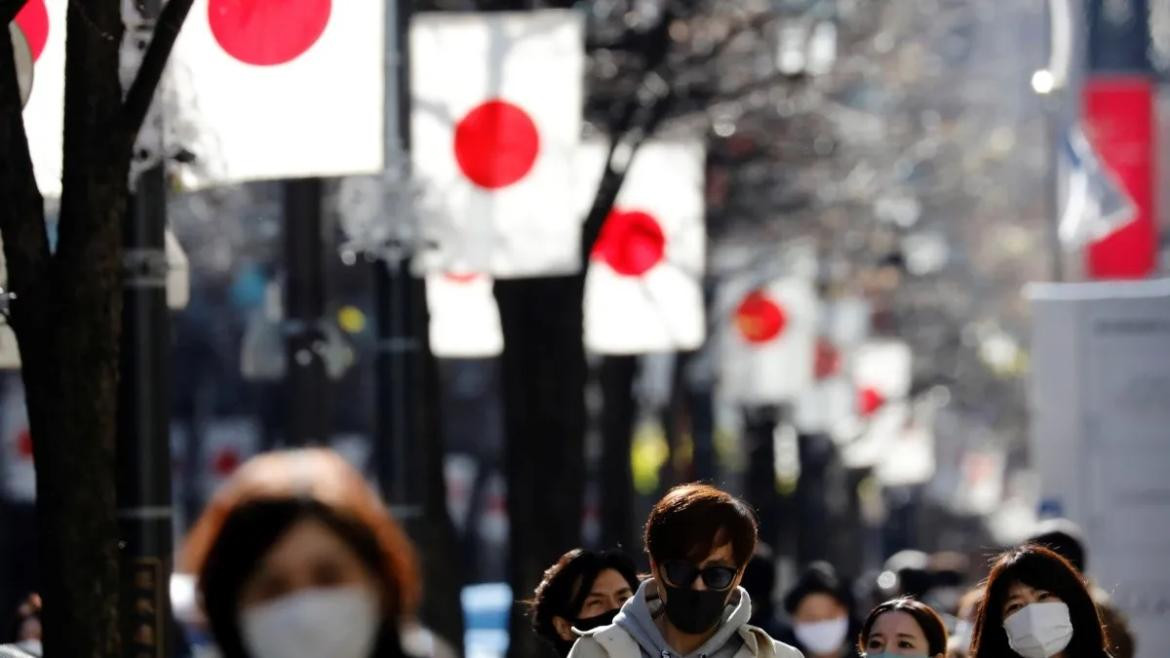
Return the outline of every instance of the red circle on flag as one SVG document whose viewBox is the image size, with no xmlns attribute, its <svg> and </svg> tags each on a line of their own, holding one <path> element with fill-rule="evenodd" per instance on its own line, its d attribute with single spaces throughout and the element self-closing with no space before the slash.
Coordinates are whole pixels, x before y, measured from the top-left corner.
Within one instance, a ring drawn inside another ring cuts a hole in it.
<svg viewBox="0 0 1170 658">
<path fill-rule="evenodd" d="M 32 459 L 34 455 L 34 450 L 30 430 L 27 427 L 18 434 L 16 447 L 18 456 L 24 459 Z"/>
<path fill-rule="evenodd" d="M 477 280 L 480 276 L 480 274 L 475 272 L 459 273 L 455 272 L 449 272 L 444 275 L 448 281 L 459 284 L 466 284 Z"/>
<path fill-rule="evenodd" d="M 474 184 L 489 190 L 504 188 L 517 182 L 527 175 L 534 165 L 539 151 L 540 141 L 536 125 L 528 114 L 518 106 L 499 99 L 495 99 L 476 106 L 455 127 L 454 144 L 455 157 L 461 170 Z"/>
<path fill-rule="evenodd" d="M 823 337 L 817 340 L 814 365 L 814 372 L 816 380 L 820 381 L 833 376 L 840 371 L 840 365 L 841 357 L 840 352 L 830 341 Z"/>
<path fill-rule="evenodd" d="M 226 448 L 218 452 L 213 461 L 213 470 L 217 475 L 225 477 L 231 475 L 239 467 L 241 460 L 239 453 L 235 450 L 231 448 Z"/>
<path fill-rule="evenodd" d="M 750 343 L 758 344 L 769 342 L 782 334 L 788 323 L 787 315 L 781 305 L 761 291 L 754 291 L 745 297 L 736 310 L 735 323 L 741 335 Z"/>
<path fill-rule="evenodd" d="M 34 62 L 38 59 L 46 44 L 49 30 L 49 20 L 47 11 L 43 0 L 29 0 L 15 17 L 15 21 L 28 43 Z"/>
<path fill-rule="evenodd" d="M 640 276 L 662 261 L 665 251 L 666 237 L 658 221 L 651 215 L 643 211 L 614 210 L 606 219 L 593 250 L 593 257 L 601 259 L 621 276 Z"/>
<path fill-rule="evenodd" d="M 230 56 L 244 63 L 262 66 L 284 64 L 301 55 L 314 45 L 324 31 L 331 13 L 331 0 L 209 0 L 208 15 L 211 32 L 218 43 Z"/>
<path fill-rule="evenodd" d="M 872 387 L 865 387 L 858 392 L 858 410 L 862 416 L 867 417 L 872 415 L 885 405 L 886 400 L 882 393 Z"/>
</svg>

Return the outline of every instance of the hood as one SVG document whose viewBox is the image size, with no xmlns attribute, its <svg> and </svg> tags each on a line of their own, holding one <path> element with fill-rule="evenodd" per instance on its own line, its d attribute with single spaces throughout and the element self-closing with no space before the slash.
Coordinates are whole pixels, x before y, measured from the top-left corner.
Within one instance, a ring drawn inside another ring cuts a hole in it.
<svg viewBox="0 0 1170 658">
<path fill-rule="evenodd" d="M 740 587 L 731 597 L 715 634 L 699 648 L 686 656 L 681 656 L 668 646 L 654 620 L 663 613 L 663 604 L 659 596 L 656 580 L 650 579 L 643 582 L 635 595 L 626 602 L 616 616 L 613 622 L 629 634 L 638 644 L 644 653 L 654 657 L 689 658 L 700 658 L 713 656 L 737 636 L 739 629 L 748 624 L 751 614 L 751 602 L 747 591 Z"/>
</svg>

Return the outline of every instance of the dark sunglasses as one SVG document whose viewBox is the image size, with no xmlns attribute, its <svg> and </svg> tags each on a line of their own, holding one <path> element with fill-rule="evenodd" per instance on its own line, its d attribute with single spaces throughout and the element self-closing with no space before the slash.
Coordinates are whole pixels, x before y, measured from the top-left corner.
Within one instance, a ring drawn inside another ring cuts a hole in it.
<svg viewBox="0 0 1170 658">
<path fill-rule="evenodd" d="M 681 588 L 688 588 L 697 577 L 701 577 L 704 584 L 709 590 L 725 590 L 731 586 L 738 570 L 724 566 L 712 566 L 701 569 L 686 561 L 680 560 L 671 560 L 663 563 L 663 574 L 670 585 Z"/>
</svg>

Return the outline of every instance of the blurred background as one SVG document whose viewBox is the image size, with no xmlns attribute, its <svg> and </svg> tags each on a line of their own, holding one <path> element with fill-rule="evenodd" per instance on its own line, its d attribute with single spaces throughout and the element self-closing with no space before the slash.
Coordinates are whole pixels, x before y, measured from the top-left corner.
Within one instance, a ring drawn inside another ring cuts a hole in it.
<svg viewBox="0 0 1170 658">
<path fill-rule="evenodd" d="M 923 573 L 940 606 L 955 609 L 960 585 L 979 579 L 987 554 L 1025 539 L 1043 518 L 1068 516 L 1081 524 L 1096 556 L 1094 574 L 1136 626 L 1142 658 L 1169 648 L 1170 583 L 1160 559 L 1169 550 L 1170 288 L 1169 140 L 1170 4 L 1164 0 L 741 0 L 443 1 L 323 3 L 318 40 L 296 45 L 217 25 L 204 0 L 191 11 L 160 94 L 168 233 L 170 319 L 168 420 L 176 541 L 235 467 L 259 451 L 308 444 L 331 444 L 378 484 L 422 551 L 428 586 L 422 619 L 473 656 L 502 655 L 509 645 L 509 614 L 556 556 L 574 546 L 622 547 L 641 558 L 640 525 L 653 502 L 673 485 L 702 478 L 734 492 L 757 506 L 781 596 L 808 562 L 829 560 L 865 600 L 905 589 L 907 574 Z M 32 589 L 34 472 L 17 360 L 9 353 L 0 384 L 0 438 L 6 521 L 3 536 L 4 602 Z M 264 35 L 317 20 L 309 1 L 272 11 Z"/>
</svg>

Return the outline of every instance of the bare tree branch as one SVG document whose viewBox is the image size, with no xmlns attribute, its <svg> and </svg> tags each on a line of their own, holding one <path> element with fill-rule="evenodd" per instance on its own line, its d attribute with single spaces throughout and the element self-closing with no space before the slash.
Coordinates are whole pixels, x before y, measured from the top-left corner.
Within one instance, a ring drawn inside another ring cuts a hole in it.
<svg viewBox="0 0 1170 658">
<path fill-rule="evenodd" d="M 125 98 L 122 110 L 122 123 L 125 134 L 133 141 L 145 118 L 173 47 L 194 0 L 169 0 L 163 10 L 156 24 L 153 37 L 143 58 L 141 66 Z"/>
<path fill-rule="evenodd" d="M 19 294 L 28 293 L 30 287 L 44 281 L 44 273 L 50 261 L 47 236 L 43 218 L 43 200 L 35 182 L 32 161 L 23 121 L 21 102 L 17 81 L 11 40 L 5 35 L 0 41 L 0 153 L 5 154 L 0 160 L 0 198 L 5 199 L 0 205 L 0 233 L 3 237 L 9 278 L 9 287 Z M 6 10 L 13 4 L 19 6 L 23 2 L 7 3 Z"/>
<path fill-rule="evenodd" d="M 22 8 L 26 4 L 27 0 L 0 0 L 0 23 L 6 25 L 12 21 Z"/>
</svg>

